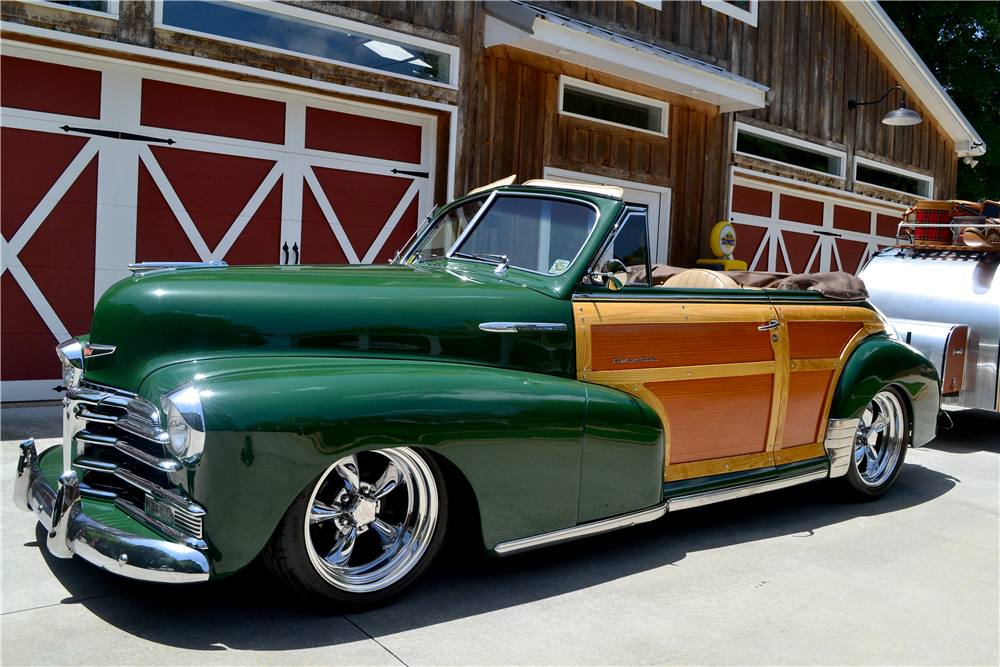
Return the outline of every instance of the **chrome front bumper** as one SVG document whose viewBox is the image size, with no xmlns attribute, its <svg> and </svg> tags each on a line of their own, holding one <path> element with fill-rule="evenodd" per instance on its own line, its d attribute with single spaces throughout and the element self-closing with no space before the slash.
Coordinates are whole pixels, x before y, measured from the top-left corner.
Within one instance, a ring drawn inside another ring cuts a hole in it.
<svg viewBox="0 0 1000 667">
<path fill-rule="evenodd" d="M 30 439 L 22 443 L 14 492 L 14 504 L 20 509 L 34 512 L 42 525 L 48 530 L 47 547 L 53 556 L 70 559 L 74 554 L 112 573 L 139 580 L 169 583 L 186 583 L 206 581 L 209 577 L 209 564 L 205 554 L 195 549 L 168 541 L 138 536 L 95 521 L 83 512 L 76 472 L 70 471 L 61 475 L 58 491 L 53 490 L 41 472 L 34 441 Z"/>
</svg>

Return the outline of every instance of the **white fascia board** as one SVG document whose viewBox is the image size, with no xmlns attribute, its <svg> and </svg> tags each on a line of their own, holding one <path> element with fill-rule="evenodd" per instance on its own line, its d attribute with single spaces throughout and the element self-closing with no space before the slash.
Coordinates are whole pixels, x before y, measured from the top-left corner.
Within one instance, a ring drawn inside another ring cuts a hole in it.
<svg viewBox="0 0 1000 667">
<path fill-rule="evenodd" d="M 932 73 L 881 7 L 873 0 L 843 0 L 843 6 L 896 70 L 926 109 L 939 123 L 955 144 L 955 150 L 960 157 L 985 154 L 986 147 L 982 139 Z"/>
<path fill-rule="evenodd" d="M 506 43 L 512 46 L 615 75 L 719 106 L 721 113 L 761 108 L 765 106 L 766 88 L 760 88 L 726 78 L 683 62 L 674 61 L 627 46 L 548 21 L 538 16 L 532 27 L 533 35 Z"/>
</svg>

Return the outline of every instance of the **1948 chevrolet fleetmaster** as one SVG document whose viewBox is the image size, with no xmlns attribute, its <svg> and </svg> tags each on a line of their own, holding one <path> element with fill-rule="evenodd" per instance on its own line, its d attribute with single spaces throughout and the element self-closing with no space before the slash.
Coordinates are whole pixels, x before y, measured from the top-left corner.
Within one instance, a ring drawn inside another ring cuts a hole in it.
<svg viewBox="0 0 1000 667">
<path fill-rule="evenodd" d="M 433 215 L 389 266 L 292 266 L 258 267 L 135 265 L 136 275 L 111 287 L 96 307 L 90 335 L 59 345 L 66 386 L 63 445 L 38 454 L 31 440 L 23 443 L 14 498 L 49 530 L 47 548 L 55 556 L 85 560 L 126 577 L 165 582 L 193 582 L 227 576 L 261 556 L 281 579 L 307 597 L 350 603 L 374 603 L 401 592 L 425 570 L 442 545 L 455 485 L 471 489 L 484 547 L 501 556 L 649 521 L 672 511 L 832 477 L 861 500 L 884 495 L 900 472 L 907 446 L 922 446 L 935 436 L 940 393 L 937 372 L 923 355 L 898 340 L 853 277 L 717 273 L 649 265 L 646 209 L 626 204 L 619 189 L 530 181 L 476 190 Z"/>
</svg>

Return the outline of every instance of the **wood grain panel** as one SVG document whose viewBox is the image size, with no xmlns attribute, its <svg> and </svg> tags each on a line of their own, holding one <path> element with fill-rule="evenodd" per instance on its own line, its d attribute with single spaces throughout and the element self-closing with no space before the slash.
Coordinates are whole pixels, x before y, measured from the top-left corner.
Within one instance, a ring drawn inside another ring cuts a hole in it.
<svg viewBox="0 0 1000 667">
<path fill-rule="evenodd" d="M 671 442 L 670 464 L 674 464 L 765 452 L 773 385 L 773 375 L 767 374 L 733 379 L 721 378 L 673 382 L 650 383 L 645 386 L 660 400 L 670 422 Z"/>
<path fill-rule="evenodd" d="M 958 395 L 964 387 L 964 373 L 966 369 L 968 326 L 959 326 L 954 328 L 949 337 L 945 352 L 944 371 L 941 378 L 943 396 Z"/>
<path fill-rule="evenodd" d="M 768 467 L 774 465 L 774 455 L 767 452 L 704 461 L 701 461 L 671 465 L 666 467 L 664 473 L 664 482 L 670 482 Z"/>
<path fill-rule="evenodd" d="M 834 372 L 830 370 L 794 372 L 790 377 L 786 415 L 783 435 L 780 444 L 782 449 L 816 442 L 823 413 Z"/>
<path fill-rule="evenodd" d="M 840 357 L 843 350 L 847 343 L 862 327 L 862 323 L 847 321 L 833 322 L 811 321 L 789 321 L 788 325 L 790 344 L 790 356 L 792 360 L 801 359 L 822 359 Z"/>
<path fill-rule="evenodd" d="M 640 368 L 668 367 L 770 361 L 774 359 L 769 334 L 758 330 L 758 323 L 728 323 L 629 324 L 597 325 L 592 327 L 592 370 L 624 370 Z"/>
<path fill-rule="evenodd" d="M 774 451 L 774 461 L 775 465 L 783 465 L 794 462 L 822 457 L 826 455 L 826 451 L 822 441 L 800 446 Z"/>
</svg>

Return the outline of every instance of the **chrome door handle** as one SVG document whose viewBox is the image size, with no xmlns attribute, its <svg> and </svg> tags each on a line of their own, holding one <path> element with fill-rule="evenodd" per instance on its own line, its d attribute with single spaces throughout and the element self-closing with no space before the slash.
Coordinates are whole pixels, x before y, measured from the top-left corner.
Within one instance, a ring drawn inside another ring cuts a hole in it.
<svg viewBox="0 0 1000 667">
<path fill-rule="evenodd" d="M 769 323 L 759 326 L 758 329 L 760 331 L 765 331 L 775 329 L 779 327 L 780 323 L 775 319 L 771 319 Z"/>
</svg>

